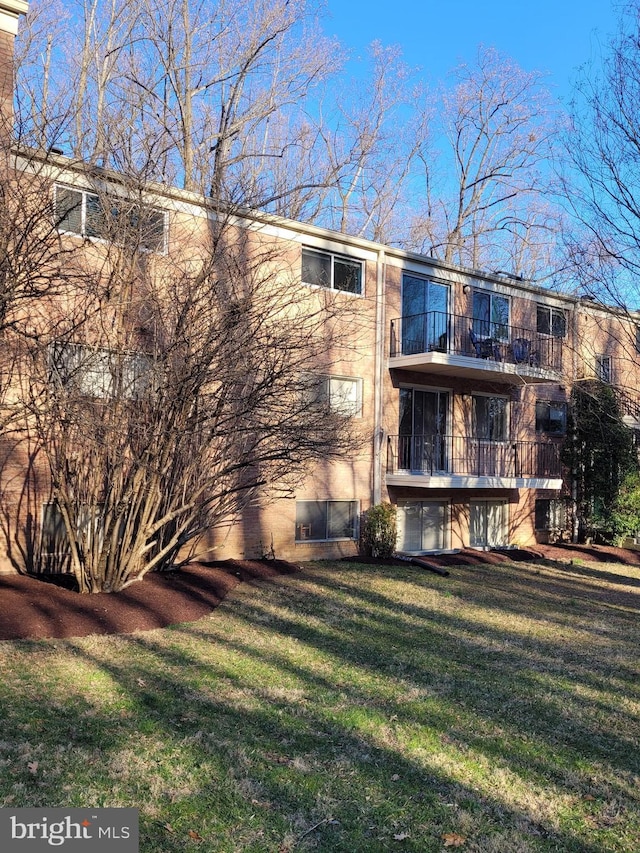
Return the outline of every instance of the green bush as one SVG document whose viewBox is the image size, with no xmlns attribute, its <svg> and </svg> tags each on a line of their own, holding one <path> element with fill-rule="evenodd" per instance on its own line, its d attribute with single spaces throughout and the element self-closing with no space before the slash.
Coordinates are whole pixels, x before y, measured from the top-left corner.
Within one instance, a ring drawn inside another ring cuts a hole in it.
<svg viewBox="0 0 640 853">
<path fill-rule="evenodd" d="M 396 549 L 397 530 L 396 523 L 396 507 L 389 503 L 382 503 L 372 507 L 364 513 L 361 534 L 361 548 L 364 555 L 376 558 L 390 558 Z"/>
<path fill-rule="evenodd" d="M 635 472 L 628 475 L 623 482 L 613 505 L 609 519 L 619 543 L 627 537 L 635 537 L 640 530 L 640 474 Z"/>
</svg>

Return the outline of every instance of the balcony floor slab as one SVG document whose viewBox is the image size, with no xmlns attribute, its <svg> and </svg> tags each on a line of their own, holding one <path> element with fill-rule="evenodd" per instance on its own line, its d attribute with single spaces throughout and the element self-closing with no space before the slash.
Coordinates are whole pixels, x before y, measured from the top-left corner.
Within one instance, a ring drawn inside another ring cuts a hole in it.
<svg viewBox="0 0 640 853">
<path fill-rule="evenodd" d="M 386 474 L 386 486 L 397 486 L 436 489 L 498 489 L 502 490 L 527 489 L 561 490 L 563 482 L 561 478 L 478 476 L 438 474 L 406 473 Z"/>
<path fill-rule="evenodd" d="M 493 361 L 492 360 L 433 351 L 408 355 L 394 356 L 388 359 L 388 368 L 405 369 L 414 371 L 513 384 L 532 383 L 540 384 L 561 382 L 561 373 L 525 364 Z"/>
</svg>

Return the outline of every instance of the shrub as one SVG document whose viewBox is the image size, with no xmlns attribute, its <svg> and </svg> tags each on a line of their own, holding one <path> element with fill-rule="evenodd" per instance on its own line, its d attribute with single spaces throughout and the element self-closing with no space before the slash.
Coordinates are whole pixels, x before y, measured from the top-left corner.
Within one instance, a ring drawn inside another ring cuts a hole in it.
<svg viewBox="0 0 640 853">
<path fill-rule="evenodd" d="M 612 508 L 610 519 L 618 541 L 622 542 L 626 537 L 635 537 L 640 530 L 640 474 L 634 473 L 628 475 L 623 482 Z"/>
<path fill-rule="evenodd" d="M 390 503 L 382 503 L 373 506 L 364 513 L 361 534 L 361 548 L 364 555 L 377 558 L 390 558 L 396 549 L 397 528 L 396 523 L 396 507 Z"/>
</svg>

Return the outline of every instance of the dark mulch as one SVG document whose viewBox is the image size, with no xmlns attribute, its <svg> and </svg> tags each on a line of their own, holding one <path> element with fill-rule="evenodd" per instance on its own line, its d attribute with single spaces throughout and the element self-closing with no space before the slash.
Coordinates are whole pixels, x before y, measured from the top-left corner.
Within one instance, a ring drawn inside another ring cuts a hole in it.
<svg viewBox="0 0 640 853">
<path fill-rule="evenodd" d="M 177 623 L 194 621 L 209 614 L 233 588 L 242 582 L 267 579 L 299 571 L 299 566 L 279 560 L 259 561 L 230 560 L 222 562 L 189 565 L 176 572 L 152 573 L 118 593 L 81 595 L 57 582 L 45 583 L 33 577 L 17 575 L 0 575 L 0 640 L 21 639 L 59 638 L 103 634 L 129 633 L 154 629 Z"/>
<path fill-rule="evenodd" d="M 133 584 L 121 592 L 112 594 L 79 595 L 59 581 L 46 583 L 32 577 L 16 575 L 0 575 L 0 640 L 55 638 L 143 631 L 196 620 L 208 615 L 235 586 L 242 582 L 264 580 L 299 571 L 300 567 L 281 560 L 252 561 L 246 560 L 231 560 L 219 562 L 191 564 L 175 572 L 148 574 L 142 582 Z M 574 560 L 597 563 L 618 562 L 640 566 L 640 552 L 604 546 L 569 545 L 554 546 L 536 545 L 535 548 L 485 552 L 465 549 L 456 554 L 428 555 L 426 562 L 441 568 L 459 565 L 497 564 L 514 561 L 547 559 L 567 563 Z M 379 560 L 372 563 L 401 564 L 400 560 Z M 361 562 L 363 558 L 348 558 Z"/>
<path fill-rule="evenodd" d="M 470 549 L 463 549 L 455 553 L 443 554 L 430 554 L 424 557 L 425 561 L 435 566 L 442 567 L 465 565 L 498 564 L 507 562 L 534 561 L 543 559 L 566 563 L 581 560 L 586 562 L 601 563 L 617 562 L 629 565 L 640 566 L 640 551 L 607 546 L 570 544 L 554 545 L 537 544 L 531 548 L 511 548 L 502 550 L 496 549 L 489 551 Z M 366 562 L 391 565 L 406 562 L 395 558 L 385 560 L 370 559 Z M 363 557 L 347 557 L 343 560 L 353 562 L 363 562 Z"/>
<path fill-rule="evenodd" d="M 579 560 L 596 563 L 604 563 L 617 562 L 629 565 L 640 566 L 640 551 L 611 546 L 572 544 L 555 545 L 536 545 L 533 551 L 539 553 L 543 558 L 558 561 Z"/>
</svg>

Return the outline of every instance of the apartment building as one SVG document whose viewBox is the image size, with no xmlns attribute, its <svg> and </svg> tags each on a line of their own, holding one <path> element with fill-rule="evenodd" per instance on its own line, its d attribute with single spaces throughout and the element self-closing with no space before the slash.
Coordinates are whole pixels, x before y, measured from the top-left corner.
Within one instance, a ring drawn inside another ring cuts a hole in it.
<svg viewBox="0 0 640 853">
<path fill-rule="evenodd" d="M 335 382 L 351 385 L 355 417 L 361 418 L 365 439 L 359 457 L 312 471 L 292 501 L 263 509 L 256 524 L 263 542 L 272 543 L 276 554 L 297 560 L 352 553 L 357 549 L 357 517 L 371 505 L 386 500 L 397 506 L 399 551 L 415 553 L 470 547 L 499 547 L 530 544 L 554 533 L 563 499 L 567 497 L 559 451 L 566 432 L 568 396 L 575 352 L 573 347 L 575 300 L 537 289 L 504 275 L 480 273 L 446 266 L 435 260 L 293 223 L 280 223 L 298 245 L 301 285 L 323 286 L 309 274 L 309 257 L 321 259 L 328 265 L 358 264 L 360 285 L 348 297 L 361 302 L 371 321 L 360 354 Z M 245 538 L 233 540 L 231 551 L 256 547 Z M 334 530 L 331 516 L 341 519 Z"/>
<path fill-rule="evenodd" d="M 271 247 L 270 261 L 294 277 L 301 293 L 331 292 L 342 305 L 342 315 L 331 319 L 341 327 L 336 353 L 317 352 L 318 387 L 331 408 L 349 420 L 359 441 L 347 458 L 317 463 L 302 471 L 293 493 L 276 501 L 257 501 L 202 535 L 196 555 L 209 558 L 274 556 L 299 561 L 357 554 L 361 513 L 384 500 L 397 506 L 398 551 L 411 554 L 470 547 L 524 546 L 559 535 L 569 524 L 563 513 L 572 491 L 561 462 L 561 447 L 566 435 L 568 406 L 572 383 L 594 378 L 618 387 L 630 429 L 640 429 L 640 377 L 636 361 L 640 346 L 635 318 L 569 296 L 540 289 L 507 274 L 464 269 L 381 244 L 257 212 L 235 213 L 233 229 Z M 115 175 L 93 172 L 59 155 L 31 155 L 50 193 L 62 239 L 90 247 L 107 241 L 110 235 L 97 227 L 101 193 L 123 194 Z M 147 236 L 142 249 L 150 254 L 170 254 L 204 232 L 218 214 L 208 199 L 167 186 L 148 187 Z M 22 517 L 21 490 L 14 491 L 13 506 L 18 525 L 31 525 L 30 535 L 49 536 L 60 522 L 52 509 L 50 487 L 43 474 L 41 491 L 33 499 L 41 512 Z M 27 6 L 19 0 L 1 0 L 0 34 L 6 55 L 18 16 Z M 108 368 L 100 374 L 94 358 L 91 376 L 85 377 L 86 393 L 112 393 Z M 144 366 L 131 359 L 126 366 L 134 384 Z M 5 554 L 0 569 L 15 567 L 16 557 Z"/>
</svg>

